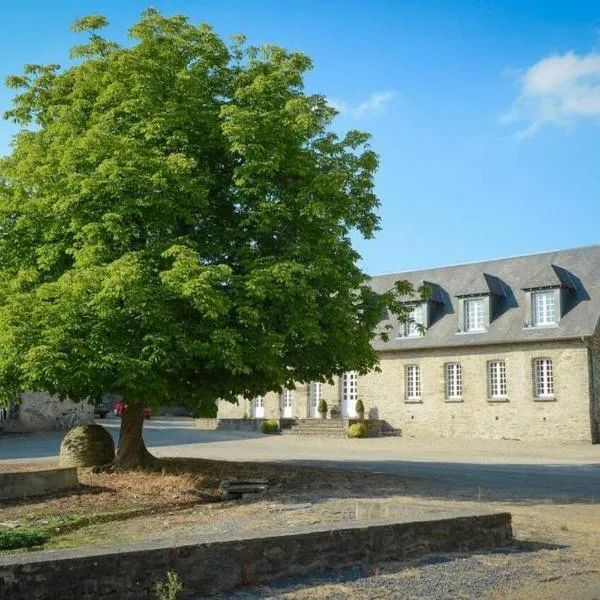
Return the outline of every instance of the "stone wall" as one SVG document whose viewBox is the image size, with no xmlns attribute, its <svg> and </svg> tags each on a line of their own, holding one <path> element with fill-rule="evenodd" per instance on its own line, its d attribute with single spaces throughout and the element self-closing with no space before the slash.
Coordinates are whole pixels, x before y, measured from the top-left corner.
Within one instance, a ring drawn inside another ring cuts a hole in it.
<svg viewBox="0 0 600 600">
<path fill-rule="evenodd" d="M 381 353 L 380 373 L 372 373 L 359 379 L 358 391 L 367 411 L 376 408 L 379 416 L 403 431 L 403 436 L 448 436 L 498 439 L 502 438 L 583 440 L 591 442 L 588 350 L 583 343 L 562 343 L 529 344 L 488 346 L 474 348 L 461 348 L 431 351 L 410 351 Z M 551 401 L 536 399 L 534 395 L 533 360 L 541 357 L 553 359 L 555 397 Z M 488 398 L 487 363 L 498 358 L 506 362 L 507 398 L 502 401 Z M 445 396 L 445 367 L 446 362 L 461 362 L 463 381 L 462 402 L 448 401 Z M 421 402 L 405 400 L 405 367 L 409 364 L 419 364 L 421 372 Z"/>
<path fill-rule="evenodd" d="M 588 342 L 588 350 L 589 368 L 591 375 L 589 383 L 590 404 L 589 409 L 591 435 L 593 443 L 600 443 L 600 324 L 594 335 Z"/>
<path fill-rule="evenodd" d="M 101 549 L 85 548 L 0 556 L 0 597 L 15 600 L 94 600 L 98 599 L 123 600 L 143 600 L 154 598 L 153 588 L 157 580 L 164 580 L 168 570 L 176 571 L 185 584 L 185 597 L 202 597 L 239 586 L 255 584 L 286 576 L 297 575 L 317 570 L 355 565 L 370 565 L 389 560 L 403 560 L 433 552 L 469 551 L 506 545 L 512 541 L 511 516 L 507 513 L 470 517 L 458 517 L 428 521 L 344 527 L 337 529 L 308 530 L 289 534 L 272 534 L 267 537 L 180 543 L 156 542 Z"/>
<path fill-rule="evenodd" d="M 92 423 L 94 407 L 86 402 L 75 403 L 67 399 L 62 401 L 57 397 L 44 392 L 26 392 L 21 395 L 22 400 L 19 409 L 19 420 L 25 429 L 32 431 L 54 429 L 56 425 L 56 420 L 62 413 L 71 412 L 76 412 L 80 423 Z"/>
<path fill-rule="evenodd" d="M 76 489 L 79 485 L 77 473 L 77 468 L 60 468 L 35 471 L 13 472 L 4 472 L 0 473 L 0 499 L 21 498 L 46 494 L 71 489 Z"/>
</svg>

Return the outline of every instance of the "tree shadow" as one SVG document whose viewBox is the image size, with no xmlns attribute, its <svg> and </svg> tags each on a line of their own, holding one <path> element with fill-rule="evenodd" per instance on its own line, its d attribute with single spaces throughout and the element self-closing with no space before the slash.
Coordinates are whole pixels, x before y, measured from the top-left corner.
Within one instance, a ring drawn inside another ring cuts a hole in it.
<svg viewBox="0 0 600 600">
<path fill-rule="evenodd" d="M 257 439 L 265 439 L 265 435 L 261 433 L 238 431 L 208 431 L 194 428 L 193 421 L 173 420 L 159 418 L 148 421 L 144 424 L 143 434 L 147 447 L 157 447 L 187 445 Z M 59 455 L 61 441 L 67 433 L 54 431 L 45 431 L 32 433 L 8 435 L 0 437 L 0 458 L 8 460 L 36 460 L 42 458 L 55 457 Z M 105 427 L 113 437 L 116 445 L 118 441 L 121 421 L 115 418 L 98 420 L 97 423 Z"/>
<path fill-rule="evenodd" d="M 419 557 L 385 561 L 381 563 L 343 567 L 329 570 L 325 565 L 322 569 L 287 577 L 277 578 L 265 584 L 242 588 L 218 595 L 220 599 L 231 598 L 277 598 L 284 594 L 297 592 L 319 586 L 351 584 L 372 577 L 401 575 L 405 574 L 411 578 L 415 576 L 415 571 L 426 566 L 450 564 L 455 561 L 462 561 L 466 558 L 478 557 L 490 559 L 513 555 L 534 554 L 541 551 L 565 549 L 569 546 L 540 542 L 514 540 L 509 546 L 487 549 L 480 549 L 467 552 L 461 551 L 429 554 Z M 383 598 L 389 596 L 376 594 L 368 597 L 375 598 Z M 376 591 L 373 587 L 372 592 Z"/>
<path fill-rule="evenodd" d="M 402 495 L 428 499 L 510 503 L 517 504 L 537 504 L 600 503 L 600 477 L 599 464 L 576 465 L 473 464 L 467 463 L 400 461 L 395 460 L 342 462 L 322 460 L 285 460 L 275 464 L 347 470 L 359 473 L 371 473 L 390 477 L 390 483 L 395 480 L 393 495 Z M 369 487 L 368 492 L 370 497 L 385 497 L 391 495 L 389 490 Z M 356 491 L 351 491 L 347 497 L 352 497 Z"/>
</svg>

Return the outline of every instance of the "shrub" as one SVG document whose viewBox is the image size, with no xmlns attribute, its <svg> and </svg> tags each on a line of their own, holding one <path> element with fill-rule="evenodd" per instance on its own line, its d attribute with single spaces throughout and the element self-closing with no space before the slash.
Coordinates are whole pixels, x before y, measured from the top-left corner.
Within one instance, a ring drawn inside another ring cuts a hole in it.
<svg viewBox="0 0 600 600">
<path fill-rule="evenodd" d="M 356 403 L 355 408 L 356 412 L 360 414 L 360 413 L 364 413 L 365 411 L 364 405 L 361 399 L 358 399 Z"/>
<path fill-rule="evenodd" d="M 341 412 L 339 407 L 337 406 L 332 406 L 330 410 L 329 411 L 331 419 L 338 418 L 341 416 Z"/>
<path fill-rule="evenodd" d="M 8 550 L 41 545 L 45 543 L 49 538 L 49 534 L 36 531 L 26 530 L 17 531 L 15 530 L 0 532 L 0 550 Z"/>
<path fill-rule="evenodd" d="M 353 438 L 363 438 L 367 436 L 367 427 L 365 423 L 359 422 L 357 423 L 353 423 L 348 429 L 348 437 Z"/>
<path fill-rule="evenodd" d="M 261 429 L 262 433 L 269 434 L 277 433 L 279 430 L 279 423 L 273 418 L 265 420 L 262 424 Z"/>
<path fill-rule="evenodd" d="M 328 406 L 325 400 L 323 399 L 321 400 L 320 401 L 318 407 L 318 412 L 321 414 L 326 414 L 328 410 Z"/>
<path fill-rule="evenodd" d="M 164 582 L 158 582 L 155 586 L 155 590 L 158 600 L 176 600 L 179 593 L 183 588 L 182 582 L 178 575 L 173 571 L 168 571 L 167 576 L 167 580 Z"/>
</svg>

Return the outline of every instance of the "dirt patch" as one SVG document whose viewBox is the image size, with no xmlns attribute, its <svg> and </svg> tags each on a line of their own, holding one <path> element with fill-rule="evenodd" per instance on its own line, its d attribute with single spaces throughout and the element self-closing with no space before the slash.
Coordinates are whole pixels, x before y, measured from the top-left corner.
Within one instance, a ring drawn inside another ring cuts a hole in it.
<svg viewBox="0 0 600 600">
<path fill-rule="evenodd" d="M 334 495 L 340 497 L 352 497 L 359 491 L 377 490 L 381 493 L 400 494 L 403 482 L 395 476 L 303 467 L 288 467 L 263 463 L 231 462 L 176 458 L 159 460 L 155 470 L 102 472 L 96 473 L 89 469 L 79 469 L 78 474 L 81 485 L 79 489 L 56 495 L 0 502 L 0 527 L 31 527 L 56 517 L 77 517 L 91 515 L 113 515 L 104 522 L 89 524 L 83 520 L 84 531 L 69 533 L 77 538 L 77 543 L 95 544 L 94 530 L 103 538 L 110 539 L 108 531 L 117 529 L 115 541 L 139 539 L 139 532 L 147 531 L 150 538 L 154 532 L 164 532 L 166 528 L 187 527 L 199 514 L 181 511 L 220 501 L 219 484 L 224 479 L 264 478 L 269 480 L 270 486 L 267 492 L 256 497 L 259 502 L 294 502 L 299 495 L 323 498 Z M 239 510 L 239 517 L 253 525 L 250 530 L 259 531 L 270 526 L 255 517 L 256 508 L 248 506 L 256 500 L 248 496 L 243 503 L 219 503 L 223 508 Z M 19 471 L 53 468 L 58 465 L 49 462 L 17 465 Z M 231 515 L 223 520 L 233 524 L 236 518 Z M 118 527 L 107 521 L 121 520 Z M 131 519 L 131 527 L 123 523 L 127 519 Z M 133 536 L 126 534 L 129 529 L 135 532 Z"/>
</svg>

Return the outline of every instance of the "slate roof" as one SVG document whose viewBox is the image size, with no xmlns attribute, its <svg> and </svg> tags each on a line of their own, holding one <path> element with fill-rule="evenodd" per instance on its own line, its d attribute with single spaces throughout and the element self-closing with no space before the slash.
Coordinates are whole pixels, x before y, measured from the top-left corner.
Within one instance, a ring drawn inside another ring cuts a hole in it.
<svg viewBox="0 0 600 600">
<path fill-rule="evenodd" d="M 373 341 L 377 350 L 391 350 L 482 345 L 490 344 L 574 339 L 593 335 L 600 317 L 600 245 L 587 247 L 522 256 L 372 277 L 369 284 L 376 291 L 381 292 L 391 289 L 395 281 L 406 280 L 418 285 L 425 281 L 436 285 L 436 298 L 444 301 L 434 305 L 433 321 L 423 337 L 397 337 L 398 323 L 393 317 L 381 323 L 393 325 L 389 342 Z M 527 290 L 559 286 L 564 288 L 569 300 L 567 310 L 556 327 L 540 328 L 525 327 Z M 459 296 L 489 294 L 495 294 L 498 310 L 486 333 L 458 333 L 458 308 Z"/>
</svg>

